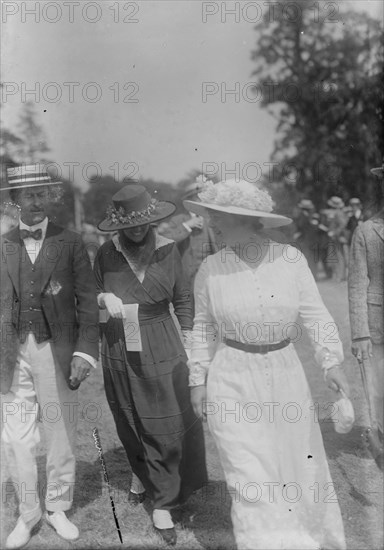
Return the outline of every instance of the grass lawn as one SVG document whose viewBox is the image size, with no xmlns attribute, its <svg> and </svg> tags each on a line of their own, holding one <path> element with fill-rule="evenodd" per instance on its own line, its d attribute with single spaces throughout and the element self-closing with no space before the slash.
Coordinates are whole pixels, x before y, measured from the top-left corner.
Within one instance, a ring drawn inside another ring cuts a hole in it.
<svg viewBox="0 0 384 550">
<path fill-rule="evenodd" d="M 98 427 L 124 544 L 128 548 L 154 549 L 165 546 L 152 530 L 149 503 L 135 508 L 129 506 L 127 501 L 130 477 L 129 466 L 115 430 L 114 423 L 104 395 L 101 368 L 82 386 L 79 410 L 77 479 L 73 507 L 69 516 L 81 530 L 80 539 L 74 543 L 63 541 L 44 523 L 28 545 L 27 549 L 66 549 L 121 548 L 113 517 L 107 488 L 104 482 L 92 436 L 92 428 Z M 350 341 L 347 305 L 347 293 L 345 283 L 336 284 L 325 281 L 319 283 L 319 288 L 326 303 L 338 324 L 344 345 L 346 359 L 345 363 L 352 390 L 352 398 L 356 415 L 356 423 L 350 434 L 342 435 L 336 433 L 332 424 L 325 422 L 321 423 L 324 441 L 334 482 L 337 489 L 345 527 L 348 550 L 370 550 L 383 548 L 383 478 L 375 463 L 364 448 L 361 437 L 362 427 L 366 424 L 367 414 L 357 365 L 350 353 Z M 195 494 L 177 513 L 178 549 L 193 549 L 228 550 L 235 547 L 230 518 L 230 499 L 226 491 L 217 453 L 209 433 L 206 428 L 207 461 L 210 481 L 207 487 Z M 325 387 L 320 370 L 314 363 L 312 351 L 306 338 L 302 338 L 297 348 L 304 365 L 314 398 L 320 405 L 334 400 L 332 392 Z M 17 503 L 15 495 L 5 495 L 3 490 L 1 517 L 1 548 L 17 517 Z M 42 486 L 46 475 L 43 440 L 37 457 Z M 6 467 L 2 459 L 2 482 L 7 480 Z"/>
</svg>

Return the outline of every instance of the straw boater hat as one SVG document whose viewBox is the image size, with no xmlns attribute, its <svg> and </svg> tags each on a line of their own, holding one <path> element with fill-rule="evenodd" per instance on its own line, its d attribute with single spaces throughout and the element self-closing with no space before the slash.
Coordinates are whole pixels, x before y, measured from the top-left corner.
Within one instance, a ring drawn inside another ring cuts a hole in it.
<svg viewBox="0 0 384 550">
<path fill-rule="evenodd" d="M 383 177 L 384 167 L 384 160 L 383 163 L 381 167 L 373 168 L 370 170 L 372 174 L 379 177 Z"/>
<path fill-rule="evenodd" d="M 345 206 L 344 202 L 341 198 L 336 196 L 332 196 L 327 202 L 328 205 L 332 208 L 342 208 Z"/>
<path fill-rule="evenodd" d="M 131 228 L 156 222 L 169 216 L 175 211 L 176 207 L 173 203 L 166 201 L 160 201 L 153 199 L 146 189 L 140 185 L 129 184 L 116 193 L 112 198 L 113 205 L 108 208 L 106 214 L 106 218 L 97 226 L 101 231 L 110 232 L 122 229 Z"/>
<path fill-rule="evenodd" d="M 186 209 L 195 213 L 198 215 L 207 216 L 210 211 L 215 211 L 249 217 L 258 218 L 265 228 L 274 228 L 290 224 L 293 220 L 284 216 L 272 213 L 273 203 L 269 194 L 255 185 L 244 180 L 228 180 L 214 184 L 208 181 L 203 191 L 198 194 L 200 201 L 184 200 L 183 203 Z"/>
<path fill-rule="evenodd" d="M 60 181 L 53 181 L 42 164 L 34 164 L 32 165 L 22 165 L 7 169 L 7 178 L 9 186 L 7 187 L 2 187 L 1 190 L 11 190 L 28 188 L 42 186 L 49 186 L 61 184 L 63 183 Z"/>
<path fill-rule="evenodd" d="M 313 203 L 310 199 L 301 199 L 297 206 L 301 209 L 304 210 L 314 210 L 315 208 L 314 204 Z"/>
<path fill-rule="evenodd" d="M 350 206 L 354 205 L 358 205 L 360 206 L 362 204 L 360 199 L 354 197 L 349 200 L 349 204 Z"/>
</svg>

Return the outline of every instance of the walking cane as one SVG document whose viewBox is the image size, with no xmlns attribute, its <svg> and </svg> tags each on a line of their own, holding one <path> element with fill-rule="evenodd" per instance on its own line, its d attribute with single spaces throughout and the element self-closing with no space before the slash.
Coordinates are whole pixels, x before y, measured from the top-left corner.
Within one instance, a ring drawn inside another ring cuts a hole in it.
<svg viewBox="0 0 384 550">
<path fill-rule="evenodd" d="M 373 412 L 374 408 L 372 402 L 373 384 L 371 374 L 371 365 L 369 360 L 360 360 L 359 364 L 363 385 L 365 395 L 368 407 L 369 414 L 370 426 L 365 431 L 364 436 L 368 447 L 378 467 L 383 471 L 384 463 L 384 453 L 383 446 L 379 439 L 377 427 L 374 424 Z"/>
<path fill-rule="evenodd" d="M 92 432 L 96 448 L 98 452 L 101 465 L 103 472 L 103 476 L 106 483 L 107 483 L 111 505 L 116 526 L 121 544 L 123 541 L 118 521 L 115 509 L 115 507 L 111 492 L 111 489 L 107 472 L 100 440 L 97 428 L 94 428 Z"/>
</svg>

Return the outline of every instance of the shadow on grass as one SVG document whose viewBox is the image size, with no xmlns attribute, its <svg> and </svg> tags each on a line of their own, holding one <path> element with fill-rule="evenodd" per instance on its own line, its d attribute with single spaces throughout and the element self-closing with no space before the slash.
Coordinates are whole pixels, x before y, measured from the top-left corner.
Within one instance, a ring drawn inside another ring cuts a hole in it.
<svg viewBox="0 0 384 550">
<path fill-rule="evenodd" d="M 363 459 L 371 460 L 372 458 L 365 446 L 363 440 L 362 435 L 365 429 L 365 426 L 354 426 L 350 432 L 346 434 L 336 433 L 333 422 L 325 421 L 320 421 L 320 426 L 323 438 L 325 448 L 328 459 L 336 459 L 341 456 L 347 454 Z"/>
<path fill-rule="evenodd" d="M 103 470 L 98 457 L 95 461 L 90 462 L 79 460 L 77 462 L 76 479 L 73 508 L 74 511 L 89 505 L 94 501 L 105 495 L 109 496 L 109 490 L 103 476 Z M 123 447 L 109 450 L 104 454 L 104 458 L 110 485 L 112 497 L 116 504 L 119 502 L 128 502 L 128 494 L 130 485 L 131 473 L 128 461 Z"/>
<path fill-rule="evenodd" d="M 236 547 L 233 535 L 232 524 L 230 516 L 231 498 L 224 481 L 210 481 L 200 490 L 194 493 L 187 502 L 173 513 L 173 517 L 176 524 L 180 524 L 183 529 L 188 529 L 193 532 L 196 539 L 202 547 L 212 550 L 217 549 L 231 549 Z"/>
<path fill-rule="evenodd" d="M 235 548 L 235 543 L 232 533 L 232 526 L 230 516 L 231 499 L 224 481 L 210 481 L 203 488 L 193 493 L 186 503 L 172 511 L 172 515 L 177 528 L 181 549 L 191 541 L 188 530 L 201 546 L 210 550 Z M 146 529 L 143 512 L 151 522 L 152 506 L 148 499 L 140 506 L 132 509 L 128 504 L 128 497 L 131 478 L 131 470 L 123 447 L 108 450 L 104 456 L 110 483 L 112 497 L 116 507 L 120 512 L 121 526 L 125 526 L 121 511 L 125 510 L 132 518 L 136 518 L 137 534 Z M 79 461 L 78 466 L 73 510 L 74 512 L 109 494 L 108 488 L 103 478 L 101 466 L 98 460 L 91 463 Z M 141 535 L 146 538 L 145 531 Z"/>
</svg>

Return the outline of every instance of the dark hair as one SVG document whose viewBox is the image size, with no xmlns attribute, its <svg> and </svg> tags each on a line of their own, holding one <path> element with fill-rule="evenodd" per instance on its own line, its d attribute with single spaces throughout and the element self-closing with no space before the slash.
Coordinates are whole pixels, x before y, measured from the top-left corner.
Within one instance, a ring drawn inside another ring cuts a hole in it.
<svg viewBox="0 0 384 550">
<path fill-rule="evenodd" d="M 12 189 L 10 190 L 9 191 L 9 195 L 12 201 L 12 202 L 17 203 L 17 199 L 20 191 L 20 189 Z"/>
</svg>

